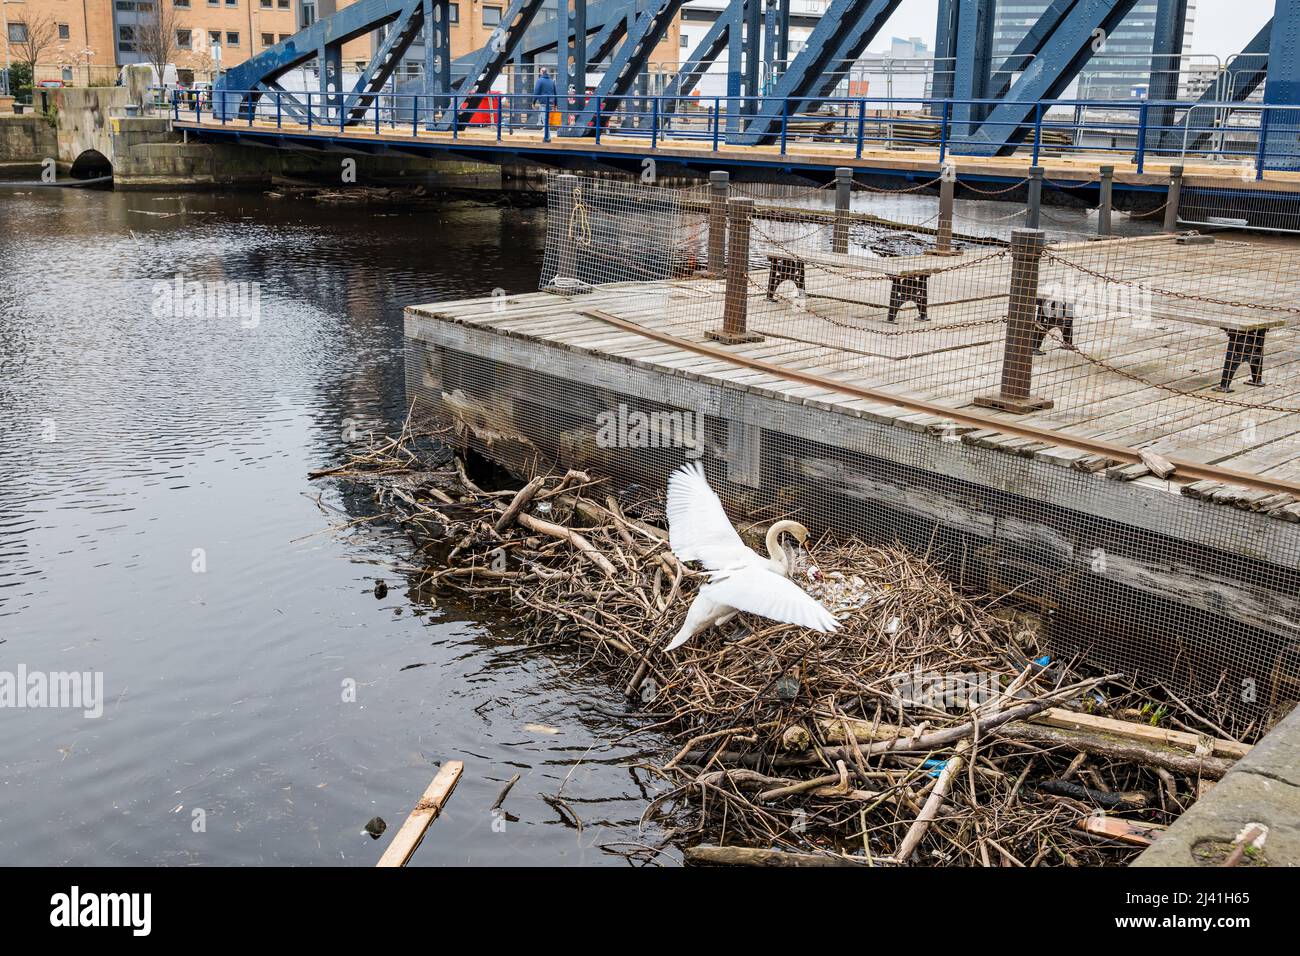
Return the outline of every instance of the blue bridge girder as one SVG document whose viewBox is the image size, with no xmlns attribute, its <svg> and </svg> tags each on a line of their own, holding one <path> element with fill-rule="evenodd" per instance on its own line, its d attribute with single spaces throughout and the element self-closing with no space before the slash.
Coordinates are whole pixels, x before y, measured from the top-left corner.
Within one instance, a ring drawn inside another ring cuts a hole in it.
<svg viewBox="0 0 1300 956">
<path fill-rule="evenodd" d="M 332 16 L 316 21 L 312 25 L 225 72 L 214 86 L 214 106 L 226 115 L 239 115 L 249 110 L 262 95 L 275 93 L 282 106 L 293 112 L 306 112 L 305 104 L 279 84 L 279 80 L 292 70 L 318 59 L 325 66 L 320 71 L 321 90 L 332 107 L 343 107 L 346 94 L 350 112 L 360 106 L 388 79 L 424 23 L 424 6 L 421 0 L 359 0 Z M 340 52 L 343 44 L 394 24 L 351 93 L 344 94 L 341 88 Z M 240 91 L 233 100 L 220 91 Z"/>
<path fill-rule="evenodd" d="M 1204 128 L 1210 119 L 1206 114 L 1220 109 L 1210 104 L 1244 102 L 1263 84 L 1268 73 L 1269 54 L 1272 40 L 1273 22 L 1271 18 L 1243 49 L 1232 64 L 1226 65 L 1195 103 L 1190 105 L 1180 122 L 1160 134 L 1159 147 L 1168 150 L 1182 150 L 1185 142 L 1187 150 L 1195 152 L 1205 148 L 1215 134 Z"/>
<path fill-rule="evenodd" d="M 1043 42 L 1036 57 L 1007 89 L 980 124 L 967 136 L 954 143 L 953 151 L 963 155 L 988 156 L 1012 153 L 1033 129 L 1040 101 L 1058 98 L 1076 77 L 1093 55 L 1103 49 L 1106 38 L 1112 33 L 1139 0 L 1077 0 Z"/>
<path fill-rule="evenodd" d="M 731 0 L 656 100 L 647 100 L 646 71 L 651 57 L 682 9 L 681 0 L 511 0 L 489 42 L 481 49 L 451 61 L 448 0 L 359 0 L 226 72 L 216 85 L 214 108 L 222 116 L 249 116 L 261 98 L 272 95 L 285 118 L 345 126 L 365 121 L 380 94 L 393 89 L 422 94 L 404 101 L 410 116 L 417 108 L 430 129 L 451 129 L 471 120 L 512 59 L 517 66 L 554 55 L 557 68 L 557 108 L 566 110 L 563 137 L 592 136 L 623 109 L 622 130 L 654 127 L 647 111 L 672 113 L 718 59 L 727 54 L 727 142 L 743 146 L 773 141 L 789 113 L 814 111 L 834 95 L 847 70 L 886 26 L 904 0 L 833 0 L 792 62 L 780 59 L 789 34 L 789 0 Z M 1009 55 L 994 63 L 992 29 L 997 0 L 939 0 L 933 99 L 952 99 L 947 135 L 952 153 L 977 156 L 1010 154 L 1030 135 L 1047 102 L 1060 97 L 1139 0 L 1052 0 Z M 1199 100 L 1200 112 L 1176 100 L 1178 73 L 1169 67 L 1180 58 L 1187 0 L 1158 0 L 1147 128 L 1160 148 L 1203 147 L 1207 134 L 1197 118 L 1211 113 L 1210 102 L 1243 100 L 1267 79 L 1267 103 L 1300 104 L 1300 0 L 1276 0 L 1276 14 L 1239 56 L 1235 68 Z M 342 45 L 374 32 L 370 60 L 353 83 L 343 86 Z M 320 90 L 303 95 L 281 84 L 285 73 L 316 61 Z M 396 84 L 394 73 L 416 43 L 424 47 L 424 77 Z M 584 96 L 589 64 L 600 67 L 593 97 Z M 569 84 L 578 87 L 578 106 L 564 106 Z M 556 16 L 538 23 L 544 4 L 555 4 Z M 1300 137 L 1276 130 L 1285 139 L 1300 153 Z M 773 79 L 760 90 L 763 63 Z M 1271 117 L 1300 128 L 1279 110 Z M 627 113 L 628 102 L 647 114 Z"/>
<path fill-rule="evenodd" d="M 732 139 L 738 144 L 755 144 L 771 140 L 779 127 L 784 111 L 788 110 L 787 99 L 794 98 L 801 103 L 800 110 L 815 109 L 816 100 L 827 98 L 842 79 L 841 66 L 857 59 L 899 6 L 903 0 L 833 0 L 808 38 L 804 47 L 785 70 L 742 133 Z"/>
</svg>

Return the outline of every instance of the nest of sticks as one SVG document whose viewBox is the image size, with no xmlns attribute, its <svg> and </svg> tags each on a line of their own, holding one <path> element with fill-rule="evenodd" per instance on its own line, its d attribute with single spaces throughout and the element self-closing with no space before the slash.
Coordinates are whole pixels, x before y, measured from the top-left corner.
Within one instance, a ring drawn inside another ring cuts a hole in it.
<svg viewBox="0 0 1300 956">
<path fill-rule="evenodd" d="M 485 489 L 471 479 L 459 458 L 434 461 L 406 431 L 340 466 L 313 474 L 364 483 L 373 488 L 381 513 L 409 531 L 428 563 L 409 570 L 417 587 L 508 605 L 527 640 L 568 644 L 602 669 L 651 727 L 676 737 L 677 749 L 654 771 L 667 785 L 647 809 L 693 861 L 761 865 L 1121 865 L 1151 842 L 1248 748 L 1217 734 L 1219 726 L 1115 675 L 1090 671 L 1084 661 L 1051 660 L 1026 616 L 956 589 L 921 556 L 903 549 L 823 536 L 794 577 L 841 620 L 841 630 L 829 636 L 743 614 L 668 655 L 659 650 L 678 629 L 702 576 L 672 555 L 662 521 L 662 502 L 622 503 L 589 474 L 538 475 L 519 488 Z M 1134 728 L 1118 735 L 1070 725 L 1073 719 Z"/>
</svg>

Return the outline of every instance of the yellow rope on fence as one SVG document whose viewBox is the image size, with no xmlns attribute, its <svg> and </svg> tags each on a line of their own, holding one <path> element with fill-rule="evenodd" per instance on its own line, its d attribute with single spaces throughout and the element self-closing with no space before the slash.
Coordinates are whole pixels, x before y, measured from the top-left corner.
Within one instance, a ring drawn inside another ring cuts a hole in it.
<svg viewBox="0 0 1300 956">
<path fill-rule="evenodd" d="M 588 247 L 592 246 L 592 234 L 589 211 L 582 198 L 582 189 L 579 185 L 573 189 L 574 200 L 569 219 L 568 238 Z"/>
</svg>

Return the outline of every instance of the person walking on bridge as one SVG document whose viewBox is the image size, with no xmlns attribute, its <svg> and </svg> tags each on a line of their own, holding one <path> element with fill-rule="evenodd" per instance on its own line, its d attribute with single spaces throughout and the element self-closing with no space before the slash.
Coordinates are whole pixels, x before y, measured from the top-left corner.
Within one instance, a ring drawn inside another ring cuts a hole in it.
<svg viewBox="0 0 1300 956">
<path fill-rule="evenodd" d="M 554 104 L 557 90 L 554 81 L 546 68 L 541 68 L 533 90 L 533 107 L 537 109 L 540 119 L 539 128 L 543 128 L 548 121 L 548 113 Z"/>
</svg>

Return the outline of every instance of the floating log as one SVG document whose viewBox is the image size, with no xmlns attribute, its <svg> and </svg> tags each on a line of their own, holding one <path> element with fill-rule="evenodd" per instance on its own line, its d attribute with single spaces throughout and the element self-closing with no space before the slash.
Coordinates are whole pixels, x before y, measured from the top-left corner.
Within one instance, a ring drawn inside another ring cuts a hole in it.
<svg viewBox="0 0 1300 956">
<path fill-rule="evenodd" d="M 827 854 L 814 854 L 755 848 L 706 846 L 689 847 L 685 853 L 686 860 L 693 863 L 765 867 L 849 867 L 866 865 L 865 861 L 858 862 L 845 857 Z"/>
<path fill-rule="evenodd" d="M 430 824 L 438 817 L 455 787 L 463 771 L 463 761 L 449 761 L 444 764 L 388 846 L 378 862 L 376 867 L 404 867 L 420 844 Z"/>
</svg>

